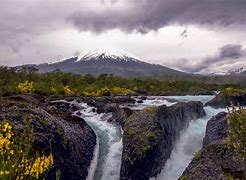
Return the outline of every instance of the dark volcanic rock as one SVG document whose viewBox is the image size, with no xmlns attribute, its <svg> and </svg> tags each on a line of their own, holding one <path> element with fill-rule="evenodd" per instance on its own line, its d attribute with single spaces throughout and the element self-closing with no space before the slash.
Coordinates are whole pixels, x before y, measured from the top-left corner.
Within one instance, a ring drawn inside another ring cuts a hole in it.
<svg viewBox="0 0 246 180">
<path fill-rule="evenodd" d="M 150 108 L 146 108 L 141 111 L 135 112 L 129 117 L 125 123 L 124 127 L 123 144 L 123 150 L 121 170 L 121 179 L 128 180 L 126 179 L 139 180 L 147 180 L 151 177 L 155 176 L 159 173 L 169 157 L 173 148 L 175 142 L 179 136 L 181 130 L 188 126 L 189 121 L 206 115 L 201 102 L 189 102 L 187 103 L 178 103 L 170 107 L 164 106 Z"/>
<path fill-rule="evenodd" d="M 139 99 L 141 100 L 137 100 L 137 103 L 143 103 L 143 100 Z"/>
<path fill-rule="evenodd" d="M 227 137 L 227 131 L 228 127 L 227 120 L 227 114 L 226 112 L 222 112 L 218 114 L 210 119 L 207 124 L 206 128 L 206 132 L 205 136 L 203 140 L 203 147 L 206 147 L 212 144 L 215 144 L 224 143 L 223 140 L 225 140 Z"/>
<path fill-rule="evenodd" d="M 207 125 L 206 133 L 205 137 L 203 141 L 203 147 L 199 153 L 200 155 L 193 159 L 189 165 L 184 172 L 180 179 L 186 179 L 191 180 L 195 179 L 210 180 L 228 180 L 230 175 L 234 179 L 246 179 L 246 168 L 245 166 L 246 162 L 231 148 L 226 144 L 227 132 L 228 127 L 227 122 L 227 113 L 221 113 L 210 119 Z"/>
<path fill-rule="evenodd" d="M 124 107 L 125 108 L 120 107 L 120 105 L 133 104 L 135 103 L 135 99 L 132 98 L 127 96 L 116 96 L 112 97 L 108 97 L 92 98 L 86 98 L 82 100 L 87 103 L 90 106 L 92 106 L 96 108 L 95 111 L 100 114 L 101 113 L 112 113 L 112 117 L 107 121 L 114 122 L 115 122 L 123 126 L 124 123 L 126 118 L 130 116 L 132 114 L 132 110 L 130 108 Z"/>
<path fill-rule="evenodd" d="M 112 115 L 112 117 L 107 120 L 110 122 L 115 122 L 121 125 L 122 127 L 125 121 L 125 119 L 126 119 L 132 114 L 132 110 L 129 108 L 128 107 L 120 108 L 119 105 L 115 104 L 106 104 L 103 108 L 102 110 L 101 108 L 101 112 L 106 113 L 111 113 Z"/>
<path fill-rule="evenodd" d="M 216 97 L 205 104 L 206 106 L 210 106 L 216 108 L 223 108 L 227 106 L 230 106 L 232 102 L 235 105 L 240 104 L 241 106 L 245 106 L 246 104 L 246 94 L 236 95 L 226 95 L 223 93 L 219 93 Z"/>
<path fill-rule="evenodd" d="M 43 151 L 47 153 L 52 152 L 54 159 L 54 166 L 48 173 L 46 179 L 55 179 L 56 171 L 60 170 L 61 174 L 61 179 L 86 179 L 91 161 L 93 157 L 94 148 L 96 143 L 96 136 L 92 129 L 88 126 L 84 120 L 78 117 L 70 115 L 72 114 L 65 111 L 70 108 L 66 103 L 46 104 L 48 103 L 43 104 L 38 101 L 33 101 L 36 103 L 31 103 L 29 100 L 33 98 L 27 98 L 28 100 L 24 102 L 23 97 L 15 97 L 13 98 L 5 98 L 0 99 L 0 121 L 5 120 L 9 120 L 14 127 L 21 130 L 24 126 L 24 123 L 27 118 L 31 120 L 31 126 L 34 130 L 35 139 L 33 147 L 39 151 Z"/>
</svg>

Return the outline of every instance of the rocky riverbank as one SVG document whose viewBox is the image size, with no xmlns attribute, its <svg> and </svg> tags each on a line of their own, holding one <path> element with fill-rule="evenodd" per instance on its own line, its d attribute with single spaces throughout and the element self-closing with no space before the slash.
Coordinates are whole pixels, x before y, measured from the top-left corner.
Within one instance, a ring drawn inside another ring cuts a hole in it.
<svg viewBox="0 0 246 180">
<path fill-rule="evenodd" d="M 231 106 L 231 104 L 237 105 L 240 104 L 241 106 L 245 106 L 246 104 L 246 94 L 238 94 L 230 95 L 222 93 L 220 93 L 216 95 L 214 99 L 211 100 L 204 105 L 209 106 L 216 108 L 224 108 L 228 106 Z"/>
<path fill-rule="evenodd" d="M 19 96 L 0 98 L 0 121 L 7 120 L 13 124 L 14 128 L 23 129 L 27 119 L 29 119 L 31 128 L 33 128 L 35 137 L 33 148 L 41 152 L 52 153 L 54 158 L 54 165 L 47 174 L 46 179 L 56 179 L 56 173 L 60 171 L 60 179 L 86 179 L 91 160 L 92 160 L 94 148 L 96 144 L 96 136 L 92 129 L 87 125 L 83 119 L 72 115 L 72 108 L 66 103 L 54 103 L 46 101 L 44 97 L 40 96 L 23 96 Z"/>
<path fill-rule="evenodd" d="M 143 180 L 147 180 L 151 177 L 155 176 L 159 173 L 169 157 L 173 148 L 175 142 L 179 136 L 181 130 L 188 126 L 189 121 L 195 119 L 205 116 L 205 112 L 203 106 L 201 102 L 190 102 L 186 103 L 178 103 L 170 107 L 165 106 L 146 108 L 143 110 L 134 112 L 126 121 L 124 127 L 123 146 L 123 150 L 121 172 L 121 179 L 124 180 L 130 179 L 135 180 L 139 179 Z"/>
<path fill-rule="evenodd" d="M 243 161 L 243 158 L 238 155 L 233 149 L 228 146 L 226 142 L 228 134 L 227 132 L 228 128 L 227 119 L 227 113 L 222 112 L 210 119 L 207 125 L 206 130 L 206 134 L 203 140 L 203 145 L 201 151 L 197 152 L 195 156 L 180 178 L 180 180 L 184 180 L 202 179 L 211 180 L 218 179 L 222 180 L 235 179 L 246 179 L 246 168 L 245 166 L 246 162 Z"/>
<path fill-rule="evenodd" d="M 100 120 L 120 124 L 123 130 L 123 148 L 122 161 L 120 173 L 120 179 L 125 180 L 131 179 L 134 180 L 146 180 L 160 173 L 167 160 L 170 156 L 176 142 L 180 135 L 180 132 L 187 127 L 190 121 L 205 116 L 205 112 L 202 103 L 193 101 L 189 102 L 179 102 L 175 99 L 167 99 L 177 104 L 170 106 L 149 107 L 142 110 L 135 110 L 129 108 L 142 103 L 146 100 L 146 96 L 134 98 L 128 96 L 84 97 L 68 97 L 64 96 L 58 97 L 46 97 L 33 94 L 29 95 L 23 95 L 4 97 L 0 98 L 0 121 L 5 120 L 9 120 L 14 127 L 20 129 L 24 129 L 24 123 L 26 119 L 31 119 L 31 126 L 34 130 L 35 140 L 33 145 L 37 151 L 53 154 L 55 163 L 46 176 L 47 179 L 55 179 L 56 173 L 61 171 L 61 179 L 86 179 L 93 155 L 96 143 L 96 136 L 94 132 L 81 116 L 84 102 L 90 106 L 90 112 L 96 112 L 95 114 L 102 117 Z M 245 170 L 240 161 L 233 151 L 226 146 L 225 141 L 227 134 L 227 128 L 226 113 L 221 113 L 209 121 L 201 152 L 198 153 L 183 174 L 182 178 L 195 179 L 221 179 L 231 176 L 240 178 Z M 106 117 L 99 115 L 101 113 L 107 113 Z M 77 116 L 72 115 L 76 112 Z"/>
</svg>

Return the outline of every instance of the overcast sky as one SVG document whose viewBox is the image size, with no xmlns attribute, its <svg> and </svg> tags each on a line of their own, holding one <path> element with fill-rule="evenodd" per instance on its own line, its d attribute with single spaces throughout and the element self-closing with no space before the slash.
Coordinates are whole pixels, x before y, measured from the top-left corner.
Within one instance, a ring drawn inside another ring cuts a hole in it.
<svg viewBox="0 0 246 180">
<path fill-rule="evenodd" d="M 0 65 L 13 65 L 29 63 L 37 63 L 48 62 L 57 60 L 74 55 L 89 49 L 104 48 L 122 50 L 136 55 L 146 62 L 157 63 L 173 68 L 188 72 L 198 72 L 205 73 L 223 71 L 233 68 L 238 68 L 246 65 L 246 0 L 45 0 L 0 0 Z"/>
</svg>

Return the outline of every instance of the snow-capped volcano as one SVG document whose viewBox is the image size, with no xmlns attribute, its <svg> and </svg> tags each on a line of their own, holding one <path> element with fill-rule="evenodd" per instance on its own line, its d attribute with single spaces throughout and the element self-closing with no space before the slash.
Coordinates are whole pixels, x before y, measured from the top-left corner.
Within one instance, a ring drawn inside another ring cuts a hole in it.
<svg viewBox="0 0 246 180">
<path fill-rule="evenodd" d="M 37 68 L 41 73 L 47 72 L 54 71 L 59 69 L 61 71 L 68 72 L 76 74 L 90 74 L 94 75 L 105 74 L 112 74 L 120 76 L 138 76 L 161 75 L 182 75 L 186 73 L 181 72 L 156 64 L 152 64 L 145 62 L 140 58 L 125 52 L 116 50 L 101 50 L 95 49 L 97 50 L 91 50 L 82 52 L 77 56 L 72 56 L 72 57 L 53 62 L 35 65 L 27 65 L 32 66 Z"/>
<path fill-rule="evenodd" d="M 85 60 L 84 61 L 90 60 L 94 60 L 100 58 L 105 59 L 109 58 L 108 59 L 122 60 L 129 61 L 127 60 L 132 60 L 137 61 L 142 59 L 134 55 L 130 54 L 129 53 L 117 50 L 98 49 L 93 49 L 95 50 L 90 50 L 84 51 L 78 56 L 77 61 Z"/>
</svg>

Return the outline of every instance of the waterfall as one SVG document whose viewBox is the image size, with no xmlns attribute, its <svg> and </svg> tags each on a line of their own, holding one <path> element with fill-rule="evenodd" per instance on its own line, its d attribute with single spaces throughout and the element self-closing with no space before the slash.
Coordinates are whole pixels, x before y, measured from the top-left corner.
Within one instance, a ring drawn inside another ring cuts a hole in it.
<svg viewBox="0 0 246 180">
<path fill-rule="evenodd" d="M 122 151 L 122 132 L 121 128 L 118 124 L 112 123 L 106 121 L 110 116 L 112 114 L 100 114 L 93 112 L 93 108 L 84 103 L 81 103 L 82 109 L 80 112 L 82 113 L 81 117 L 89 124 L 96 134 L 98 143 L 98 150 L 95 150 L 95 155 L 91 163 L 91 167 L 89 169 L 89 174 L 87 178 L 89 180 L 91 179 L 96 180 L 116 180 L 120 178 L 120 171 Z"/>
<path fill-rule="evenodd" d="M 165 179 L 166 180 L 177 180 L 181 175 L 192 159 L 195 153 L 196 152 L 201 148 L 202 144 L 203 138 L 205 135 L 206 125 L 209 119 L 213 116 L 220 112 L 225 111 L 227 110 L 225 109 L 215 109 L 211 107 L 207 107 L 203 108 L 205 109 L 207 115 L 205 117 L 194 120 L 190 122 L 188 128 L 184 130 L 181 132 L 179 140 L 176 142 L 173 150 L 170 157 L 167 161 L 162 171 L 157 177 L 158 178 L 150 178 L 152 179 L 161 180 Z"/>
<path fill-rule="evenodd" d="M 94 157 L 91 163 L 87 180 L 118 180 L 120 177 L 120 171 L 122 151 L 122 129 L 118 124 L 105 121 L 112 115 L 110 113 L 104 114 L 99 114 L 93 111 L 93 108 L 84 103 L 79 104 L 82 108 L 81 113 L 82 113 L 81 117 L 89 124 L 96 134 L 97 138 L 97 145 L 94 151 Z M 211 117 L 222 111 L 226 111 L 226 109 L 216 109 L 209 107 L 205 107 L 206 116 L 190 122 L 188 128 L 182 131 L 179 138 L 176 143 L 170 157 L 167 162 L 162 171 L 156 178 L 152 178 L 150 179 L 163 180 L 177 180 L 189 163 L 193 157 L 195 152 L 201 148 L 202 141 L 205 134 L 206 124 Z M 164 97 L 152 96 L 154 97 L 149 97 L 141 103 L 136 103 L 133 105 L 125 106 L 135 110 L 140 110 L 146 107 L 164 105 L 171 106 L 177 102 L 200 101 L 204 104 L 215 96 L 168 96 Z M 168 98 L 172 99 L 172 101 L 168 102 Z"/>
<path fill-rule="evenodd" d="M 94 177 L 97 166 L 99 151 L 99 141 L 97 136 L 96 143 L 96 144 L 93 155 L 93 158 L 91 162 L 90 166 L 88 170 L 88 175 L 86 179 L 87 180 L 94 180 Z"/>
</svg>

